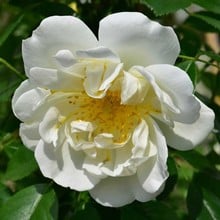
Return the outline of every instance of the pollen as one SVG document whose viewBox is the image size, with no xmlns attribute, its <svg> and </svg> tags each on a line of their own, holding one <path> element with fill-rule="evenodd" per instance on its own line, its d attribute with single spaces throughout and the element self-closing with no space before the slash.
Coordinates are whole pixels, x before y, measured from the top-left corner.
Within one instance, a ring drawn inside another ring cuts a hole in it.
<svg viewBox="0 0 220 220">
<path fill-rule="evenodd" d="M 143 117 L 148 114 L 149 110 L 149 106 L 145 104 L 137 105 L 126 105 L 121 103 L 121 95 L 120 91 L 116 91 L 112 92 L 107 92 L 104 98 L 101 99 L 88 97 L 88 95 L 84 93 L 76 96 L 72 96 L 68 98 L 68 103 L 73 106 L 73 112 L 71 113 L 73 120 L 79 120 L 88 121 L 94 124 L 95 129 L 92 135 L 94 137 L 99 134 L 104 133 L 109 133 L 113 134 L 115 143 L 122 143 L 128 140 L 136 126 L 138 125 Z"/>
</svg>

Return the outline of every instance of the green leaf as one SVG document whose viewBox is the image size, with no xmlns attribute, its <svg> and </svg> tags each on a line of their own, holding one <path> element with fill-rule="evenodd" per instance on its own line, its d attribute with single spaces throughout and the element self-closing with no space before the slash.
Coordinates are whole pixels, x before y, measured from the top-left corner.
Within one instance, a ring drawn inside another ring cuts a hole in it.
<svg viewBox="0 0 220 220">
<path fill-rule="evenodd" d="M 197 173 L 195 176 L 195 179 L 198 185 L 203 188 L 211 192 L 217 196 L 219 199 L 220 197 L 220 185 L 219 172 L 218 172 L 211 170 L 207 170 L 209 171 Z"/>
<path fill-rule="evenodd" d="M 169 220 L 173 219 L 177 220 L 179 219 L 177 215 L 173 209 L 172 209 L 164 203 L 159 201 L 149 201 L 151 202 L 143 203 L 134 203 L 125 207 L 121 208 L 121 220 L 132 220 L 136 219 L 141 220 L 149 219 L 152 220 L 159 220 L 157 219 L 165 220 Z"/>
<path fill-rule="evenodd" d="M 212 59 L 220 63 L 220 55 L 211 51 L 200 51 L 200 53 L 198 54 L 202 55 L 206 55 Z"/>
<path fill-rule="evenodd" d="M 216 196 L 216 195 L 209 191 L 205 189 L 203 189 L 203 209 L 201 213 L 197 219 L 200 220 L 219 220 L 220 218 L 220 198 Z"/>
<path fill-rule="evenodd" d="M 14 21 L 15 22 L 12 22 L 0 36 L 0 47 L 2 46 L 7 39 L 15 30 L 21 22 L 23 20 L 24 16 L 24 14 L 20 14 L 22 15 L 17 16 Z"/>
<path fill-rule="evenodd" d="M 192 181 L 189 186 L 187 196 L 187 208 L 189 213 L 190 219 L 196 219 L 200 212 L 201 212 L 203 204 L 203 199 L 202 190 L 199 184 L 193 181 Z"/>
<path fill-rule="evenodd" d="M 56 14 L 57 15 L 73 15 L 74 13 L 73 9 L 64 4 L 60 3 L 50 2 L 43 2 L 34 7 L 35 13 L 37 13 L 41 14 L 45 16 L 51 16 Z"/>
<path fill-rule="evenodd" d="M 189 150 L 191 151 L 175 151 L 175 154 L 179 156 L 185 160 L 191 165 L 195 168 L 198 169 L 202 169 L 209 168 L 211 165 L 209 161 L 206 157 L 207 156 L 204 156 L 198 152 L 194 150 Z"/>
<path fill-rule="evenodd" d="M 145 213 L 133 205 L 134 206 L 130 205 L 128 206 L 124 206 L 126 207 L 121 208 L 121 220 L 132 220 L 136 219 L 141 220 L 145 220 L 146 218 Z"/>
<path fill-rule="evenodd" d="M 87 205 L 84 210 L 79 211 L 74 215 L 73 219 L 76 220 L 86 220 L 90 219 L 95 220 L 101 220 L 101 218 L 96 208 L 91 205 Z"/>
<path fill-rule="evenodd" d="M 0 206 L 4 203 L 10 198 L 11 194 L 9 190 L 6 186 L 1 183 L 0 184 Z"/>
<path fill-rule="evenodd" d="M 182 9 L 187 7 L 191 4 L 191 0 L 165 0 L 167 1 L 161 0 L 156 0 L 158 1 L 152 0 L 145 0 L 150 8 L 154 11 L 157 16 L 163 15 L 166 14 L 173 12 L 174 12 L 179 9 Z"/>
<path fill-rule="evenodd" d="M 26 148 L 22 146 L 20 146 L 18 150 L 14 154 L 10 160 L 8 164 L 7 170 L 4 178 L 7 180 L 18 180 L 23 178 L 27 176 L 36 170 L 37 170 L 38 166 L 35 160 L 33 152 Z"/>
<path fill-rule="evenodd" d="M 193 57 L 195 57 L 200 49 L 203 43 L 201 38 L 201 34 L 197 31 L 194 29 L 190 27 L 190 23 L 189 25 L 186 24 L 176 29 L 176 30 L 178 33 L 180 39 L 181 53 L 181 54 Z"/>
<path fill-rule="evenodd" d="M 217 30 L 220 31 L 220 15 L 214 14 L 215 13 L 205 12 L 199 12 L 201 13 L 196 13 L 191 16 L 193 16 L 203 21 L 212 26 Z"/>
<path fill-rule="evenodd" d="M 15 220 L 20 220 L 18 219 L 27 220 L 53 220 L 57 219 L 57 201 L 55 193 L 53 189 L 48 188 L 48 185 L 44 184 L 39 184 L 37 185 L 31 186 L 24 189 L 20 191 L 10 198 L 0 209 L 0 219 Z"/>
<path fill-rule="evenodd" d="M 193 2 L 202 7 L 208 10 L 209 11 L 217 13 L 220 13 L 220 1 L 218 0 L 193 0 Z"/>
<path fill-rule="evenodd" d="M 165 203 L 157 201 L 152 201 L 147 203 L 146 202 L 146 206 L 145 204 L 143 210 L 145 212 L 146 218 L 144 219 L 159 220 L 157 219 L 169 220 L 173 219 L 177 220 L 179 219 L 177 215 L 174 210 L 165 204 Z"/>
</svg>

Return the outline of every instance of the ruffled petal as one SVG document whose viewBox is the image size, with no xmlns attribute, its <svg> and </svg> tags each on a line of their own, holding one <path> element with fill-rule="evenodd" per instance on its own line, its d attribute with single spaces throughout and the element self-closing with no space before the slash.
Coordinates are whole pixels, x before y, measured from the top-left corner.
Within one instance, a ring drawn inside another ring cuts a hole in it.
<svg viewBox="0 0 220 220">
<path fill-rule="evenodd" d="M 35 150 L 36 147 L 40 139 L 39 130 L 39 123 L 35 123 L 29 124 L 21 123 L 20 125 L 19 134 L 25 146 L 31 150 Z"/>
<path fill-rule="evenodd" d="M 31 119 L 34 115 L 35 110 L 41 105 L 48 96 L 50 93 L 49 91 L 44 89 L 38 88 L 34 88 L 28 80 L 26 80 L 18 87 L 12 99 L 12 105 L 13 111 L 17 118 L 21 119 L 20 120 L 25 122 Z"/>
<path fill-rule="evenodd" d="M 170 110 L 171 111 L 167 112 L 172 119 L 173 120 L 186 123 L 191 123 L 197 119 L 199 114 L 200 105 L 193 94 L 193 86 L 191 81 L 187 73 L 177 67 L 169 65 L 163 64 L 159 64 L 155 65 L 149 66 L 141 73 L 145 75 L 150 74 L 155 78 L 151 82 L 155 90 L 161 90 L 157 92 L 161 92 L 164 100 L 163 102 L 170 106 Z"/>
<path fill-rule="evenodd" d="M 140 13 L 134 12 L 123 12 L 106 16 L 100 23 L 99 34 L 99 38 L 100 44 L 111 49 L 117 54 L 118 54 L 127 69 L 134 65 L 138 65 L 147 66 L 152 64 L 163 63 L 173 64 L 178 56 L 180 49 L 179 43 L 177 37 L 172 28 L 162 26 L 158 23 L 150 20 L 147 17 Z"/>
<path fill-rule="evenodd" d="M 93 189 L 89 191 L 91 196 L 99 203 L 105 206 L 114 207 L 118 207 L 126 205 L 134 201 L 135 199 L 139 201 L 145 202 L 150 200 L 156 197 L 156 195 L 154 194 L 147 193 L 141 186 L 138 181 L 136 175 L 132 176 L 124 177 L 113 177 L 115 178 L 109 177 L 104 179 L 100 181 L 100 183 L 96 185 Z"/>
<path fill-rule="evenodd" d="M 69 187 L 72 189 L 80 191 L 89 190 L 93 188 L 99 181 L 99 178 L 92 176 L 88 174 L 83 171 L 82 166 L 84 158 L 84 153 L 75 151 L 70 148 L 67 143 L 64 143 L 62 147 L 56 148 L 55 149 L 53 145 L 44 143 L 41 139 L 35 151 L 35 156 L 38 163 L 41 171 L 45 177 L 51 178 L 58 184 L 64 187 Z"/>
<path fill-rule="evenodd" d="M 149 88 L 149 84 L 146 79 L 146 78 L 134 69 L 132 69 L 128 71 L 130 72 L 124 72 L 124 76 L 122 82 L 122 83 L 121 102 L 124 104 L 140 104 L 144 99 L 147 93 Z"/>
<path fill-rule="evenodd" d="M 55 144 L 58 139 L 58 135 L 59 125 L 60 124 L 59 119 L 60 115 L 59 111 L 55 107 L 51 107 L 47 112 L 44 117 L 42 121 L 39 126 L 39 133 L 42 139 L 47 143 L 51 143 Z"/>
<path fill-rule="evenodd" d="M 110 50 L 108 48 L 102 47 L 97 47 L 87 50 L 80 50 L 76 51 L 76 55 L 78 59 L 87 59 L 91 60 L 92 59 L 98 61 L 96 60 L 105 61 L 110 61 L 115 63 L 119 63 L 120 62 L 120 58 Z"/>
<path fill-rule="evenodd" d="M 198 100 L 201 106 L 199 117 L 194 123 L 190 124 L 185 124 L 177 122 L 174 122 L 174 128 L 170 127 L 163 123 L 159 121 L 158 122 L 159 125 L 162 130 L 163 134 L 167 137 L 166 138 L 168 145 L 176 149 L 181 150 L 190 150 L 204 140 L 214 127 L 214 112 L 209 108 L 201 102 Z"/>
<path fill-rule="evenodd" d="M 56 67 L 56 60 L 54 56 L 61 50 L 67 49 L 73 53 L 74 55 L 76 50 L 86 49 L 96 47 L 98 42 L 96 38 L 89 28 L 79 19 L 75 17 L 71 16 L 52 16 L 43 20 L 40 25 L 33 33 L 31 37 L 23 41 L 22 47 L 22 51 L 25 68 L 26 74 L 29 75 L 30 68 L 35 67 L 48 68 L 52 68 Z"/>
<path fill-rule="evenodd" d="M 167 166 L 166 163 L 168 155 L 168 152 L 165 138 L 161 132 L 161 131 L 157 125 L 152 119 L 149 118 L 147 119 L 148 123 L 151 143 L 153 148 L 157 148 L 157 154 L 153 157 L 151 157 L 144 163 L 139 167 L 138 166 L 137 175 L 139 180 L 144 189 L 149 193 L 158 193 L 158 192 L 164 184 L 168 176 Z"/>
<path fill-rule="evenodd" d="M 120 61 L 120 60 L 113 52 L 106 48 L 102 47 L 98 47 L 98 48 L 91 49 L 86 51 L 77 51 L 77 56 L 78 56 L 80 60 L 81 58 L 83 63 L 86 63 L 85 68 L 85 75 L 84 86 L 86 93 L 90 96 L 94 98 L 101 98 L 105 96 L 106 92 L 112 84 L 113 82 L 120 73 L 122 69 L 123 65 Z"/>
<path fill-rule="evenodd" d="M 94 129 L 94 127 L 92 123 L 90 122 L 78 120 L 79 121 L 71 121 L 69 126 L 67 126 L 65 127 L 65 131 L 67 139 L 67 141 L 73 149 L 77 150 L 84 150 L 89 149 L 94 147 L 95 145 L 91 140 L 91 136 Z"/>
<path fill-rule="evenodd" d="M 146 121 L 142 120 L 138 126 L 135 129 L 133 133 L 132 140 L 134 146 L 132 150 L 133 157 L 140 157 L 140 158 L 145 156 L 145 154 L 148 149 L 147 149 L 149 141 L 149 129 L 146 123 Z"/>
<path fill-rule="evenodd" d="M 61 71 L 59 71 L 55 69 L 41 68 L 37 67 L 33 67 L 30 71 L 30 80 L 33 84 L 34 85 L 44 88 L 54 90 L 62 91 L 66 92 L 71 91 L 77 92 L 75 91 L 83 91 L 83 81 L 82 77 L 77 75 L 71 74 L 67 72 Z"/>
</svg>

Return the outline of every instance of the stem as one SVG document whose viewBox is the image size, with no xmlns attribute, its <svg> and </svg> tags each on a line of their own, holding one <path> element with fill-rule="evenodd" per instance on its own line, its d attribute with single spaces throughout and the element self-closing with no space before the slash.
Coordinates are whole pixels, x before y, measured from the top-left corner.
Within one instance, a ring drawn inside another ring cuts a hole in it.
<svg viewBox="0 0 220 220">
<path fill-rule="evenodd" d="M 179 55 L 179 58 L 181 58 L 189 60 L 202 62 L 209 65 L 216 67 L 219 69 L 220 67 L 217 65 L 208 61 L 206 61 L 196 57 L 192 57 L 183 55 Z"/>
<path fill-rule="evenodd" d="M 4 59 L 0 57 L 0 63 L 4 64 L 5 66 L 17 75 L 20 79 L 24 80 L 26 77 L 17 70 L 10 64 L 5 60 Z"/>
</svg>

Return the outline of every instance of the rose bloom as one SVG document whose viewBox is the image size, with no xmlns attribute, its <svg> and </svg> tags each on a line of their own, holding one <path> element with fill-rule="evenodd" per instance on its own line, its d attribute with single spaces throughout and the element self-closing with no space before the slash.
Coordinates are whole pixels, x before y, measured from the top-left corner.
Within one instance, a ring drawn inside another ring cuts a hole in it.
<svg viewBox="0 0 220 220">
<path fill-rule="evenodd" d="M 101 20 L 98 35 L 98 40 L 88 27 L 78 18 L 70 16 L 54 16 L 44 19 L 31 37 L 23 41 L 22 51 L 26 75 L 28 79 L 23 82 L 15 92 L 12 102 L 14 114 L 23 122 L 20 126 L 20 135 L 23 142 L 29 149 L 33 150 L 38 164 L 43 175 L 54 180 L 57 184 L 79 191 L 88 190 L 90 194 L 95 200 L 103 205 L 117 207 L 125 205 L 135 200 L 143 202 L 154 199 L 163 189 L 168 176 L 167 165 L 168 150 L 167 145 L 176 149 L 183 150 L 191 149 L 204 139 L 213 128 L 214 112 L 206 106 L 193 95 L 193 86 L 187 74 L 182 70 L 173 65 L 180 51 L 179 42 L 172 28 L 162 26 L 140 13 L 124 12 L 110 15 Z"/>
</svg>

